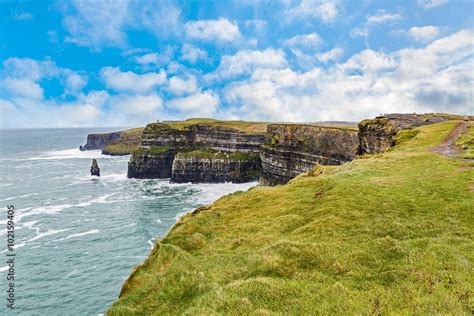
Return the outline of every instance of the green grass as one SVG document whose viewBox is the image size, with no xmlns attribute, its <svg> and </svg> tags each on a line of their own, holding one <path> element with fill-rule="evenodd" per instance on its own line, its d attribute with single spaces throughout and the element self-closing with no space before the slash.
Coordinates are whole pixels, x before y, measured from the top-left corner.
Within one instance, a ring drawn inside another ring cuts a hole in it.
<svg viewBox="0 0 474 316">
<path fill-rule="evenodd" d="M 285 186 L 255 188 L 223 197 L 210 206 L 201 208 L 185 216 L 174 226 L 163 240 L 157 243 L 144 264 L 136 269 L 124 285 L 121 296 L 109 309 L 107 315 L 165 315 L 170 314 L 253 315 L 366 314 L 471 314 L 474 309 L 474 211 L 474 164 L 456 161 L 434 153 L 430 149 L 445 138 L 456 123 L 448 122 L 417 128 L 418 133 L 410 138 L 405 138 L 388 152 L 380 155 L 367 155 L 341 166 L 319 166 L 312 172 L 298 177 Z"/>
<path fill-rule="evenodd" d="M 181 158 L 191 158 L 212 159 L 235 160 L 241 161 L 246 160 L 255 159 L 259 157 L 259 154 L 246 153 L 238 151 L 234 152 L 227 152 L 217 151 L 210 149 L 202 149 L 186 152 L 180 152 L 176 154 L 176 157 Z"/>
<path fill-rule="evenodd" d="M 474 125 L 472 124 L 471 124 L 466 131 L 461 134 L 459 138 L 455 141 L 455 145 L 459 147 L 459 148 L 463 150 L 463 153 L 458 156 L 462 158 L 474 159 Z"/>
<path fill-rule="evenodd" d="M 171 127 L 178 130 L 184 130 L 188 128 L 192 125 L 199 124 L 209 124 L 219 126 L 227 127 L 236 129 L 243 132 L 252 133 L 265 133 L 266 131 L 267 123 L 261 122 L 249 122 L 237 120 L 223 121 L 215 119 L 207 118 L 192 118 L 184 121 L 163 121 L 162 123 L 166 124 Z"/>
<path fill-rule="evenodd" d="M 134 128 L 123 131 L 119 139 L 111 142 L 105 147 L 103 151 L 109 154 L 118 155 L 123 155 L 131 153 L 139 147 L 141 136 L 144 129 L 143 126 L 139 128 Z"/>
</svg>

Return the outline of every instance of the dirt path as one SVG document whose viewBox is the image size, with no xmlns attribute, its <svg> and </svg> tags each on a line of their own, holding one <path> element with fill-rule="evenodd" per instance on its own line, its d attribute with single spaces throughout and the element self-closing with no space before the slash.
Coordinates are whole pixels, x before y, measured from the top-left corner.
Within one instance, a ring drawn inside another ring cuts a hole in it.
<svg viewBox="0 0 474 316">
<path fill-rule="evenodd" d="M 457 155 L 462 153 L 462 150 L 454 146 L 454 142 L 461 134 L 463 132 L 468 128 L 471 123 L 466 121 L 457 124 L 454 128 L 448 135 L 442 143 L 432 150 L 435 152 L 441 154 L 447 157 L 453 158 L 459 161 L 468 162 L 474 162 L 474 159 L 467 159 L 456 157 Z"/>
</svg>

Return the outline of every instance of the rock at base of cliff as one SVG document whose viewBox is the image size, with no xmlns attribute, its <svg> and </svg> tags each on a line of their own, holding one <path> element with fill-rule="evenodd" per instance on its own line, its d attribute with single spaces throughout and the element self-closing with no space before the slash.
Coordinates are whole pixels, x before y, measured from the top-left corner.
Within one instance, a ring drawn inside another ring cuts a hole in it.
<svg viewBox="0 0 474 316">
<path fill-rule="evenodd" d="M 171 176 L 172 165 L 175 153 L 168 150 L 164 150 L 159 151 L 147 149 L 147 150 L 140 149 L 133 152 L 129 163 L 128 164 L 127 178 L 150 179 L 161 179 L 170 178 Z"/>
</svg>

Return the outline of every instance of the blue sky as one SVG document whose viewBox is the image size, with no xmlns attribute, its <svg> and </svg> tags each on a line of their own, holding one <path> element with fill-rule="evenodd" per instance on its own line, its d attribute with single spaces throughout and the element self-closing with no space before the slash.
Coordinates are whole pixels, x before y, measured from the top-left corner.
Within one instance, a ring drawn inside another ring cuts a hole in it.
<svg viewBox="0 0 474 316">
<path fill-rule="evenodd" d="M 384 0 L 328 0 L 142 1 L 113 0 L 105 1 L 34 1 L 30 0 L 10 1 L 0 0 L 1 9 L 0 102 L 0 128 L 33 127 L 120 126 L 139 126 L 151 121 L 195 117 L 279 121 L 358 120 L 389 112 L 444 112 L 474 115 L 473 93 L 474 73 L 474 4 L 467 0 L 412 0 L 408 1 Z"/>
</svg>

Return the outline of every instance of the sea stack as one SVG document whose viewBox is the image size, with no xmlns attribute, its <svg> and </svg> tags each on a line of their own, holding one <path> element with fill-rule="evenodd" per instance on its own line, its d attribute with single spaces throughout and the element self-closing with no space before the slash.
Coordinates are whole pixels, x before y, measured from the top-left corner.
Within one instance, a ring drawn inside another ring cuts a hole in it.
<svg viewBox="0 0 474 316">
<path fill-rule="evenodd" d="M 91 172 L 91 176 L 100 176 L 100 167 L 99 169 L 98 164 L 96 159 L 92 159 L 92 165 L 90 170 Z"/>
</svg>

